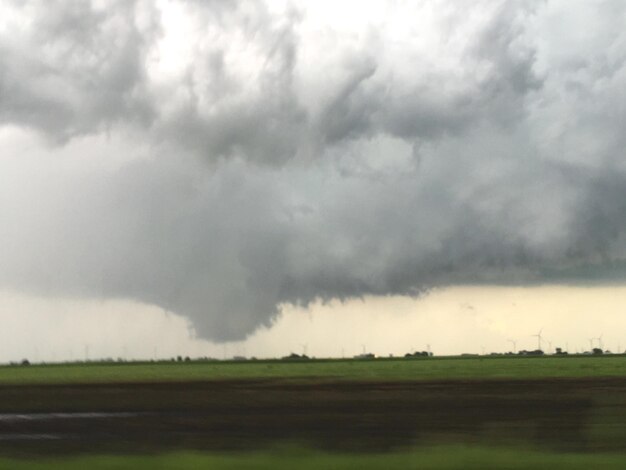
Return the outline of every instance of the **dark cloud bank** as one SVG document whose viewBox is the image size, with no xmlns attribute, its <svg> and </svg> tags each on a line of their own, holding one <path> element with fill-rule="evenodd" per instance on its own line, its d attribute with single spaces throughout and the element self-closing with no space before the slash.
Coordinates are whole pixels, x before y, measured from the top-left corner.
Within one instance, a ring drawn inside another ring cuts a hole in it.
<svg viewBox="0 0 626 470">
<path fill-rule="evenodd" d="M 313 12 L 294 3 L 277 12 L 258 2 L 185 2 L 163 12 L 151 2 L 32 2 L 4 2 L 11 13 L 0 31 L 0 124 L 7 130 L 37 137 L 45 152 L 5 146 L 0 191 L 0 286 L 45 295 L 129 298 L 158 305 L 190 318 L 198 335 L 216 340 L 239 339 L 272 320 L 280 304 L 368 295 L 417 294 L 430 288 L 460 283 L 620 282 L 625 280 L 626 262 L 626 93 L 626 8 L 621 1 L 581 5 L 523 2 L 428 3 L 415 7 L 399 5 L 359 27 L 315 23 Z M 129 153 L 120 165 L 102 165 L 108 152 Z M 189 23 L 176 23 L 177 7 Z"/>
</svg>

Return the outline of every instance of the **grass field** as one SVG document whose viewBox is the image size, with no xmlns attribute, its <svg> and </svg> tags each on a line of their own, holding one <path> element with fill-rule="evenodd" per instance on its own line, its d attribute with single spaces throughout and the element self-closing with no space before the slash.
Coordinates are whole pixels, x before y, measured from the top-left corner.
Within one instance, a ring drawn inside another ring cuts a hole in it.
<svg viewBox="0 0 626 470">
<path fill-rule="evenodd" d="M 179 453 L 154 456 L 96 456 L 34 460 L 0 459 L 0 469 L 13 470 L 57 470 L 152 469 L 279 469 L 333 469 L 338 470 L 361 469 L 431 469 L 435 470 L 464 469 L 551 469 L 586 470 L 591 469 L 620 470 L 626 468 L 626 456 L 611 454 L 577 454 L 549 453 L 523 450 L 457 446 L 444 446 L 411 451 L 379 454 L 331 454 L 298 449 L 260 453 L 226 454 Z"/>
<path fill-rule="evenodd" d="M 487 469 L 491 468 L 626 469 L 626 356 L 607 356 L 491 357 L 443 357 L 408 359 L 283 361 L 278 360 L 117 363 L 82 363 L 0 367 L 0 465 L 0 469 L 89 469 L 302 468 L 366 469 L 380 468 Z M 118 415 L 94 417 L 88 412 L 123 413 Z M 36 436 L 55 436 L 50 441 Z"/>
<path fill-rule="evenodd" d="M 282 361 L 221 361 L 199 362 L 87 363 L 20 366 L 0 366 L 0 384 L 30 384 L 175 381 L 278 378 L 288 380 L 325 379 L 338 380 L 412 380 L 473 379 L 511 378 L 518 379 L 572 377 L 615 377 L 626 376 L 626 355 L 608 355 L 604 356 L 566 356 L 526 357 L 513 356 L 477 357 L 440 357 L 413 359 L 336 360 Z"/>
</svg>

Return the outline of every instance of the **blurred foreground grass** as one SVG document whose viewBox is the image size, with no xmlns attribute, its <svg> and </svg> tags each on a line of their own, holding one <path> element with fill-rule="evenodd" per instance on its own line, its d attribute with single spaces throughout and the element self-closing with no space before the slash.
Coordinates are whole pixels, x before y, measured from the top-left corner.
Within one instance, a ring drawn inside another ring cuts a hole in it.
<svg viewBox="0 0 626 470">
<path fill-rule="evenodd" d="M 517 356 L 473 357 L 442 357 L 411 359 L 402 358 L 366 360 L 320 360 L 298 361 L 265 360 L 236 362 L 232 361 L 154 362 L 56 364 L 23 366 L 0 366 L 0 384 L 138 382 L 276 378 L 292 380 L 312 379 L 381 380 L 422 380 L 504 378 L 522 379 L 568 377 L 607 377 L 626 376 L 626 355 L 602 356 L 575 356 L 521 357 Z"/>
<path fill-rule="evenodd" d="M 221 454 L 179 453 L 149 456 L 91 456 L 64 458 L 50 458 L 35 460 L 0 459 L 0 469 L 22 470 L 55 469 L 71 470 L 132 469 L 291 469 L 392 469 L 545 469 L 626 469 L 626 455 L 610 454 L 587 454 L 549 453 L 521 450 L 482 447 L 442 446 L 410 451 L 385 454 L 333 454 L 294 449 L 257 453 Z"/>
</svg>

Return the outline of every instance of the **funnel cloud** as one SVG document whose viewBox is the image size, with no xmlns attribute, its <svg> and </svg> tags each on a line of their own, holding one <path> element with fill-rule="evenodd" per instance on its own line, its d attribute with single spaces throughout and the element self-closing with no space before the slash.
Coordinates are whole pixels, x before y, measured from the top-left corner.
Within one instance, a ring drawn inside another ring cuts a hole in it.
<svg viewBox="0 0 626 470">
<path fill-rule="evenodd" d="M 3 1 L 0 14 L 0 287 L 37 295 L 132 300 L 153 304 L 189 318 L 197 336 L 220 341 L 240 339 L 273 321 L 282 305 L 377 295 L 418 295 L 434 288 L 460 284 L 623 283 L 626 278 L 626 5 L 622 1 L 576 2 L 480 1 L 466 4 L 444 1 L 400 2 L 331 2 L 57 1 Z"/>
</svg>

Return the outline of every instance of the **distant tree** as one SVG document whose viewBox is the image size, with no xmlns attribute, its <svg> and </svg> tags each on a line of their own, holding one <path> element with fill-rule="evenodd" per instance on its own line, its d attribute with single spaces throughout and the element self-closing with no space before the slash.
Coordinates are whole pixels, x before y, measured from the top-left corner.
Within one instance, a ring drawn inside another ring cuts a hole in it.
<svg viewBox="0 0 626 470">
<path fill-rule="evenodd" d="M 532 351 L 524 350 L 518 351 L 518 355 L 534 355 L 532 356 L 538 355 L 542 355 L 545 353 L 541 350 L 537 349 L 538 350 L 530 350 Z"/>
<path fill-rule="evenodd" d="M 284 360 L 308 360 L 309 358 L 306 354 L 300 355 L 295 353 L 291 353 L 291 354 L 282 358 Z"/>
<path fill-rule="evenodd" d="M 30 364 L 29 360 L 25 358 L 25 359 L 22 360 L 21 363 L 22 366 L 29 366 Z"/>
</svg>

